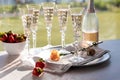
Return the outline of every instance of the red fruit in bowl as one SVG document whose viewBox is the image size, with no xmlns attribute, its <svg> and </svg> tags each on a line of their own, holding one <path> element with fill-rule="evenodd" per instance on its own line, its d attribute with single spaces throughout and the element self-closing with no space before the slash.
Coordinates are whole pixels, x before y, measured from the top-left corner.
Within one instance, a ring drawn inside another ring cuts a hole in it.
<svg viewBox="0 0 120 80">
<path fill-rule="evenodd" d="M 8 43 L 16 43 L 26 41 L 26 36 L 23 34 L 19 34 L 11 32 L 13 31 L 10 31 L 2 33 L 0 31 L 0 41 L 2 41 Z"/>
<path fill-rule="evenodd" d="M 13 33 L 12 31 L 11 31 L 9 31 L 5 33 L 9 36 L 14 34 Z"/>
<path fill-rule="evenodd" d="M 8 39 L 8 42 L 13 43 L 15 42 L 15 39 L 13 35 L 10 35 Z"/>
<path fill-rule="evenodd" d="M 32 72 L 33 75 L 38 76 L 43 72 L 43 71 L 44 70 L 39 67 L 35 67 Z"/>
<path fill-rule="evenodd" d="M 15 39 L 18 35 L 17 34 L 13 34 L 13 36 Z"/>
<path fill-rule="evenodd" d="M 3 42 L 7 41 L 8 37 L 7 34 L 5 34 L 2 36 L 2 40 Z"/>
</svg>

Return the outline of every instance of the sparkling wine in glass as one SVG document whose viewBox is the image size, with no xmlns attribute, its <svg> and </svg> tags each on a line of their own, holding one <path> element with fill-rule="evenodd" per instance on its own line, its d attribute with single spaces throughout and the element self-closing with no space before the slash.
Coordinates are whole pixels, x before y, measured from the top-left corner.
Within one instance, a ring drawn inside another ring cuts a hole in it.
<svg viewBox="0 0 120 80">
<path fill-rule="evenodd" d="M 42 3 L 42 6 L 45 20 L 47 32 L 47 35 L 48 45 L 44 47 L 46 48 L 50 48 L 52 46 L 51 43 L 51 33 L 52 23 L 54 12 L 55 3 L 53 2 L 46 2 Z"/>
<path fill-rule="evenodd" d="M 73 27 L 74 35 L 74 39 L 75 41 L 79 41 L 81 29 L 82 16 L 82 14 L 71 14 Z"/>
<path fill-rule="evenodd" d="M 59 52 L 63 54 L 65 54 L 69 52 L 65 50 L 65 33 L 67 29 L 67 20 L 69 12 L 70 6 L 71 5 L 66 5 L 60 4 L 62 5 L 56 5 L 58 17 L 59 24 L 60 28 L 61 36 L 61 42 L 62 48 Z"/>
</svg>

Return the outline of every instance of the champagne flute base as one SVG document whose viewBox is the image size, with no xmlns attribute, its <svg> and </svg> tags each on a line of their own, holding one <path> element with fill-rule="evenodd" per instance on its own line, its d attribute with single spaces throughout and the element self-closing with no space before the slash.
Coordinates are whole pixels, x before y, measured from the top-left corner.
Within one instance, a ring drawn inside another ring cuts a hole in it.
<svg viewBox="0 0 120 80">
<path fill-rule="evenodd" d="M 49 44 L 45 46 L 41 49 L 48 49 L 52 47 L 53 47 L 53 46 Z"/>
<path fill-rule="evenodd" d="M 61 54 L 69 54 L 70 52 L 65 49 L 60 49 L 59 52 Z"/>
<path fill-rule="evenodd" d="M 75 63 L 76 63 L 80 62 L 84 60 L 84 58 L 76 56 L 74 56 L 70 58 L 69 61 Z"/>
</svg>

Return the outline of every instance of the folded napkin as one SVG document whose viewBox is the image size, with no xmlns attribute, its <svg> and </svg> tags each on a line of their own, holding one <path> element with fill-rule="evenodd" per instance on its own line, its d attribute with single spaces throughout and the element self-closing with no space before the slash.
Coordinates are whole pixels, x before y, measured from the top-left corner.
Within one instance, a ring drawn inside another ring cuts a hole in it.
<svg viewBox="0 0 120 80">
<path fill-rule="evenodd" d="M 67 71 L 72 65 L 68 60 L 60 59 L 62 60 L 57 61 L 47 60 L 46 62 L 46 66 L 44 70 L 48 72 L 57 73 L 62 73 Z"/>
<path fill-rule="evenodd" d="M 34 64 L 29 60 L 22 60 L 22 63 L 18 66 L 17 70 L 21 71 L 32 70 L 33 70 L 34 66 Z"/>
<path fill-rule="evenodd" d="M 24 52 L 24 54 L 22 54 L 20 58 L 21 64 L 20 63 L 17 69 L 17 70 L 21 71 L 32 70 L 33 69 L 35 64 L 33 60 L 32 56 L 27 56 L 29 55 L 25 54 L 27 52 Z"/>
</svg>

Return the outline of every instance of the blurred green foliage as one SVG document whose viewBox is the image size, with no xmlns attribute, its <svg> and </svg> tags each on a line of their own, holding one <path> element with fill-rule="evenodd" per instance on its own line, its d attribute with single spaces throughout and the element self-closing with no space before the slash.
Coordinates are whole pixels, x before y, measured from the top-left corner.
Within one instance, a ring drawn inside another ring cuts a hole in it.
<svg viewBox="0 0 120 80">
<path fill-rule="evenodd" d="M 116 7 L 120 7 L 120 0 L 110 0 L 110 4 L 116 6 Z"/>
<path fill-rule="evenodd" d="M 106 0 L 108 1 L 100 0 L 94 0 L 95 2 L 95 7 L 100 10 L 108 10 L 115 11 L 119 12 L 120 10 L 120 0 Z"/>
<path fill-rule="evenodd" d="M 104 2 L 100 0 L 95 0 L 95 8 L 103 10 L 107 10 L 107 6 L 109 3 L 104 1 Z"/>
<path fill-rule="evenodd" d="M 120 12 L 120 0 L 94 0 L 95 8 L 99 10 L 105 10 L 103 11 L 108 10 L 118 12 Z M 74 7 L 87 7 L 87 2 L 81 2 L 83 3 L 73 1 L 72 3 L 71 1 L 71 6 Z"/>
</svg>

